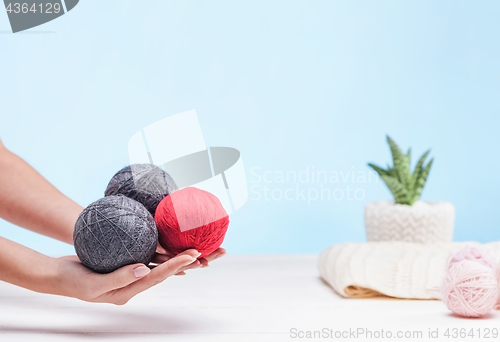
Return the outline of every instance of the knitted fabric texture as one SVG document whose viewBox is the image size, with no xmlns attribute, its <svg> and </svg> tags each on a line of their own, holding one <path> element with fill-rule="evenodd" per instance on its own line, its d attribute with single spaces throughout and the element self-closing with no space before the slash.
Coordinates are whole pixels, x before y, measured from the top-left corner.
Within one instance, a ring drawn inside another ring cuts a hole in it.
<svg viewBox="0 0 500 342">
<path fill-rule="evenodd" d="M 158 232 L 153 218 L 143 205 L 124 196 L 108 196 L 93 203 L 83 210 L 76 222 L 73 236 L 76 253 L 83 264 L 94 271 L 101 273 L 108 273 L 128 264 L 139 263 L 148 264 L 155 253 L 157 245 Z"/>
<path fill-rule="evenodd" d="M 116 195 L 121 194 L 135 200 L 144 205 L 154 217 L 156 209 L 162 199 L 171 193 L 177 190 L 178 188 L 171 176 L 167 173 L 156 166 L 149 164 L 135 164 L 125 167 L 116 173 L 110 181 L 105 191 L 105 196 Z"/>
<path fill-rule="evenodd" d="M 450 255 L 457 252 L 471 243 L 445 243 L 428 245 L 417 243 L 389 241 L 391 242 L 346 243 L 332 246 L 321 253 L 318 262 L 318 267 L 321 277 L 341 296 L 353 298 L 364 298 L 384 295 L 393 297 L 417 299 L 441 299 L 441 289 Z M 498 263 L 500 259 L 500 242 L 493 242 L 482 245 L 476 244 L 477 248 L 491 254 Z"/>
<path fill-rule="evenodd" d="M 395 204 L 391 201 L 367 202 L 364 213 L 366 232 L 368 241 L 399 241 L 429 243 L 452 243 L 455 215 L 455 210 L 453 204 L 446 202 L 426 202 L 418 201 L 411 206 L 407 205 Z"/>
</svg>

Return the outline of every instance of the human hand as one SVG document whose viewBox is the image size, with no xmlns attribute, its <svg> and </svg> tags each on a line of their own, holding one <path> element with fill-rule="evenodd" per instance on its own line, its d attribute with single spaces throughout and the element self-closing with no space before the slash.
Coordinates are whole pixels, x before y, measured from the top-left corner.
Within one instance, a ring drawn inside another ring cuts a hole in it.
<svg viewBox="0 0 500 342">
<path fill-rule="evenodd" d="M 202 262 L 196 259 L 202 254 L 193 249 L 191 249 L 173 257 L 155 255 L 155 263 L 159 264 L 151 269 L 142 263 L 124 266 L 108 274 L 97 274 L 81 264 L 77 256 L 69 256 L 53 259 L 55 272 L 49 279 L 48 289 L 50 293 L 64 296 L 73 297 L 90 302 L 112 303 L 118 305 L 124 305 L 133 297 L 139 293 L 151 287 L 160 283 L 170 276 L 183 272 L 188 269 L 202 266 Z"/>
<path fill-rule="evenodd" d="M 176 275 L 185 275 L 187 270 L 202 267 L 208 267 L 210 262 L 223 256 L 226 254 L 226 250 L 223 248 L 218 248 L 218 249 L 206 257 L 199 259 L 192 263 L 187 266 L 182 267 Z M 158 244 L 156 252 L 152 259 L 152 263 L 155 264 L 161 264 L 169 260 L 175 256 L 169 253 L 163 248 Z M 157 267 L 154 265 L 150 266 L 153 267 Z"/>
</svg>

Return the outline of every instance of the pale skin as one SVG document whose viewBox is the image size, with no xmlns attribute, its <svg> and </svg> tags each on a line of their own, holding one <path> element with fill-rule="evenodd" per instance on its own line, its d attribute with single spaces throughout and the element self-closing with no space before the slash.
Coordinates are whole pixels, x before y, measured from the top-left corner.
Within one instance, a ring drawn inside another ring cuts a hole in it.
<svg viewBox="0 0 500 342">
<path fill-rule="evenodd" d="M 208 266 L 209 262 L 224 255 L 225 251 L 222 247 L 206 258 L 198 259 L 200 253 L 193 249 L 188 250 L 176 256 L 169 255 L 159 246 L 152 265 L 136 264 L 125 266 L 109 274 L 97 274 L 83 266 L 76 255 L 55 258 L 44 255 L 0 236 L 0 280 L 20 286 L 37 292 L 72 297 L 91 302 L 101 302 L 122 305 L 128 302 L 132 297 L 174 275 L 184 275 L 186 270 Z M 7 149 L 0 140 L 0 217 L 16 225 L 67 243 L 73 244 L 72 236 L 75 222 L 83 208 L 60 192 L 25 161 Z"/>
</svg>

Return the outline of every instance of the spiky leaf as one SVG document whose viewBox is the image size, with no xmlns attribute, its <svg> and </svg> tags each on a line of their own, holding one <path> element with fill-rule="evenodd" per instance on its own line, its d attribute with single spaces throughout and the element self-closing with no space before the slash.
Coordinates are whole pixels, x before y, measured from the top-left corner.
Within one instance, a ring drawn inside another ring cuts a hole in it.
<svg viewBox="0 0 500 342">
<path fill-rule="evenodd" d="M 428 164 L 427 164 L 419 175 L 417 180 L 413 198 L 414 198 L 414 201 L 418 200 L 419 197 L 420 199 L 420 196 L 424 187 L 429 173 L 433 162 L 433 159 L 431 159 Z"/>
<path fill-rule="evenodd" d="M 387 169 L 388 175 L 389 175 L 396 178 L 398 177 L 397 174 L 396 170 L 390 166 L 388 165 L 387 164 Z"/>
<path fill-rule="evenodd" d="M 386 137 L 388 144 L 389 144 L 393 160 L 393 164 L 396 169 L 397 169 L 397 165 L 400 161 L 400 160 L 404 158 L 404 155 L 402 151 L 396 143 L 388 136 Z"/>
<path fill-rule="evenodd" d="M 385 175 L 389 175 L 388 171 L 374 164 L 370 163 L 368 163 L 369 166 L 376 171 L 379 175 L 380 176 Z"/>
<path fill-rule="evenodd" d="M 404 156 L 400 159 L 399 159 L 397 163 L 395 163 L 394 168 L 396 169 L 398 174 L 398 178 L 402 184 L 405 188 L 409 189 L 412 182 L 412 178 L 410 164 L 409 156 L 407 155 L 402 155 Z"/>
<path fill-rule="evenodd" d="M 417 180 L 422 172 L 423 170 L 423 165 L 426 159 L 430 152 L 430 150 L 428 150 L 420 157 L 414 169 L 413 174 L 413 181 L 412 188 L 415 189 L 417 184 Z"/>
<path fill-rule="evenodd" d="M 408 188 L 411 182 L 411 171 L 410 166 L 411 150 L 408 151 L 407 154 L 403 154 L 402 150 L 399 147 L 388 135 L 387 140 L 390 147 L 393 160 L 394 168 L 396 172 L 397 178 L 401 183 L 404 187 Z"/>
<path fill-rule="evenodd" d="M 384 181 L 393 195 L 395 199 L 395 202 L 399 204 L 408 204 L 410 203 L 410 199 L 409 194 L 406 188 L 395 178 L 391 176 L 389 176 L 385 175 L 381 177 Z"/>
<path fill-rule="evenodd" d="M 428 176 L 433 160 L 432 160 L 424 167 L 425 161 L 431 150 L 424 153 L 418 161 L 413 172 L 411 170 L 411 148 L 404 154 L 397 144 L 387 135 L 387 141 L 390 147 L 393 161 L 393 166 L 388 165 L 385 170 L 374 164 L 367 164 L 371 167 L 379 174 L 384 181 L 395 198 L 396 203 L 411 205 L 418 200 L 420 196 Z"/>
</svg>

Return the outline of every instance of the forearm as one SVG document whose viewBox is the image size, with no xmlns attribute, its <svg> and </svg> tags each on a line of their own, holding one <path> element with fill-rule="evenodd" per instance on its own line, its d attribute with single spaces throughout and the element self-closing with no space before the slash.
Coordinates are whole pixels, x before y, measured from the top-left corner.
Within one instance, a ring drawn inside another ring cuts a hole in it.
<svg viewBox="0 0 500 342">
<path fill-rule="evenodd" d="M 55 276 L 57 272 L 55 259 L 49 257 L 7 239 L 0 237 L 0 280 L 8 282 L 37 292 L 50 293 L 53 286 Z"/>
<path fill-rule="evenodd" d="M 72 244 L 72 236 L 74 225 L 82 207 L 65 196 L 53 186 L 26 162 L 6 149 L 0 141 L 0 217 L 17 225 L 44 235 Z"/>
<path fill-rule="evenodd" d="M 102 302 L 122 305 L 135 295 L 186 269 L 200 267 L 200 262 L 196 259 L 202 254 L 194 250 L 188 250 L 162 263 L 150 270 L 146 265 L 138 263 L 124 266 L 108 274 L 101 274 L 95 273 L 81 264 L 76 256 L 70 256 L 58 258 L 51 258 L 9 240 L 0 237 L 0 280 L 37 292 L 72 297 L 91 302 Z"/>
</svg>

